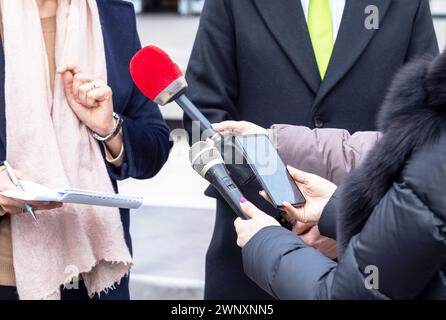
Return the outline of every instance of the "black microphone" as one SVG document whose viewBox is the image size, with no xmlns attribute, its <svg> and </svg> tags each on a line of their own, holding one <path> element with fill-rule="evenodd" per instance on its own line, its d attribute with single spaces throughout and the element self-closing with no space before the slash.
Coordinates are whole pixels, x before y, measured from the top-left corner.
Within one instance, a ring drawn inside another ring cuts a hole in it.
<svg viewBox="0 0 446 320">
<path fill-rule="evenodd" d="M 194 144 L 190 149 L 189 156 L 193 169 L 214 186 L 236 214 L 241 218 L 245 220 L 249 219 L 249 218 L 240 207 L 240 200 L 244 197 L 240 190 L 229 175 L 221 155 L 215 147 L 205 142 L 200 141 Z"/>
</svg>

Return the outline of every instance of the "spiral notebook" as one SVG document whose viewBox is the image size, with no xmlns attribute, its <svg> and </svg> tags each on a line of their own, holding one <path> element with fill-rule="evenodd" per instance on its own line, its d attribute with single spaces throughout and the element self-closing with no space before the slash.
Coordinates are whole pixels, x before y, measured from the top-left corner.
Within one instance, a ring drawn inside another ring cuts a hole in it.
<svg viewBox="0 0 446 320">
<path fill-rule="evenodd" d="M 135 209 L 140 208 L 143 203 L 143 197 L 124 196 L 119 194 L 98 192 L 86 190 L 69 188 L 67 189 L 51 189 L 29 180 L 22 180 L 21 183 L 24 190 L 11 190 L 0 192 L 0 195 L 27 201 L 50 201 L 68 203 L 84 204 L 88 205 Z"/>
</svg>

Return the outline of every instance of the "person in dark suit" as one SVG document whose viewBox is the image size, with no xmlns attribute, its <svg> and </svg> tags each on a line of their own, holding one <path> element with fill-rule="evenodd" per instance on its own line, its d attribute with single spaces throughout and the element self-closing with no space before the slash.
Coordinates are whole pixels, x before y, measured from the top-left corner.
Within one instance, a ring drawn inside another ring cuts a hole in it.
<svg viewBox="0 0 446 320">
<path fill-rule="evenodd" d="M 88 184 L 118 192 L 116 181 L 128 178 L 147 179 L 156 175 L 167 160 L 171 146 L 169 131 L 158 107 L 137 89 L 131 78 L 128 66 L 131 58 L 141 47 L 136 27 L 135 11 L 131 3 L 115 0 L 60 1 L 52 0 L 37 1 L 37 10 L 34 2 L 21 0 L 16 2 L 0 1 L 2 13 L 8 12 L 13 15 L 3 15 L 3 28 L 0 52 L 0 87 L 6 90 L 0 90 L 0 160 L 14 161 L 13 166 L 32 179 L 54 179 L 64 176 L 66 186 L 86 188 Z M 34 224 L 32 219 L 23 212 L 23 201 L 0 196 L 0 299 L 40 299 L 44 298 L 122 300 L 129 299 L 129 276 L 132 247 L 130 233 L 129 209 L 122 209 L 64 204 L 56 214 L 48 210 L 61 205 L 35 204 L 38 222 Z M 23 119 L 20 123 L 12 120 L 15 112 L 10 102 L 27 95 L 34 104 L 23 113 L 14 115 Z M 2 167 L 0 173 L 0 191 L 16 188 Z M 13 144 L 10 128 L 14 129 L 15 137 L 26 137 L 27 141 L 21 145 Z M 41 151 L 17 158 L 20 150 L 28 150 L 33 145 Z M 30 77 L 15 77 L 11 72 L 11 66 L 15 66 Z M 30 225 L 29 234 L 22 238 L 17 236 L 17 229 Z M 80 277 L 78 289 L 62 286 Z M 66 37 L 64 50 L 58 50 L 57 37 Z M 83 63 L 87 66 L 80 72 L 77 67 L 65 63 Z M 67 256 L 75 270 L 64 270 Z M 33 17 L 13 30 L 14 23 L 21 23 L 24 17 Z M 89 72 L 96 75 L 95 68 L 103 71 L 102 76 L 88 76 Z M 33 239 L 33 243 L 16 250 L 20 242 L 25 244 Z M 26 54 L 32 54 L 36 59 L 30 64 Z M 54 161 L 56 166 L 48 168 L 46 161 Z M 20 87 L 14 82 L 21 82 L 30 91 Z M 52 239 L 50 235 L 59 233 L 60 239 Z M 39 174 L 43 167 L 46 171 L 46 177 Z M 74 41 L 78 35 L 86 41 Z M 64 29 L 68 23 L 77 27 Z M 30 81 L 41 76 L 43 81 Z M 27 170 L 34 165 L 37 170 Z M 59 138 L 64 143 L 56 144 Z M 11 235 L 16 236 L 11 244 Z M 74 236 L 83 241 L 74 241 Z"/>
<path fill-rule="evenodd" d="M 428 0 L 407 1 L 403 0 L 348 0 L 344 1 L 252 0 L 247 1 L 229 0 L 206 0 L 187 72 L 189 88 L 187 93 L 191 99 L 213 123 L 228 120 L 244 120 L 253 122 L 265 128 L 280 123 L 306 126 L 310 128 L 342 128 L 351 132 L 376 130 L 375 122 L 377 111 L 383 100 L 389 84 L 396 71 L 409 61 L 422 55 L 438 55 L 438 49 Z M 208 188 L 206 195 L 217 198 L 217 209 L 214 233 L 206 256 L 206 276 L 205 299 L 272 299 L 243 273 L 241 253 L 236 244 L 236 236 L 233 225 L 235 214 L 213 188 Z M 263 210 L 273 215 L 278 215 L 257 193 L 262 188 L 254 181 L 240 187 L 246 196 Z M 379 28 L 368 26 L 366 8 L 372 5 L 377 13 Z M 185 116 L 184 125 L 187 130 L 191 130 L 191 121 Z"/>
</svg>

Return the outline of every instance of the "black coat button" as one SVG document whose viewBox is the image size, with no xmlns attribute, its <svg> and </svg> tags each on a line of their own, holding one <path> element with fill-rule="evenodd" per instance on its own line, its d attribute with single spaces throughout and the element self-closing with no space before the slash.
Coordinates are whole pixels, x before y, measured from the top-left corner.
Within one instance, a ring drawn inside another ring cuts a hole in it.
<svg viewBox="0 0 446 320">
<path fill-rule="evenodd" d="M 323 128 L 324 124 L 322 117 L 318 116 L 317 115 L 314 119 L 314 126 L 317 128 Z"/>
</svg>

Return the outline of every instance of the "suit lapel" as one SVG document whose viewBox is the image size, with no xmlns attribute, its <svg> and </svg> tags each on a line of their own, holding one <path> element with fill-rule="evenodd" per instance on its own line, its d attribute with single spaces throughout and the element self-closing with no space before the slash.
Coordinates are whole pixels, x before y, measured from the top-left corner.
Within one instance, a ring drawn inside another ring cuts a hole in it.
<svg viewBox="0 0 446 320">
<path fill-rule="evenodd" d="M 281 0 L 279 5 L 276 0 L 253 0 L 261 16 L 278 43 L 282 49 L 296 68 L 304 80 L 315 94 L 319 89 L 321 81 L 307 26 L 306 19 L 299 0 Z"/>
<path fill-rule="evenodd" d="M 375 34 L 377 30 L 372 30 L 366 29 L 364 24 L 366 17 L 365 8 L 370 5 L 376 5 L 379 9 L 380 24 L 381 24 L 392 0 L 347 0 L 340 28 L 330 63 L 325 77 L 317 94 L 314 105 L 316 107 L 353 66 L 364 51 Z"/>
</svg>

